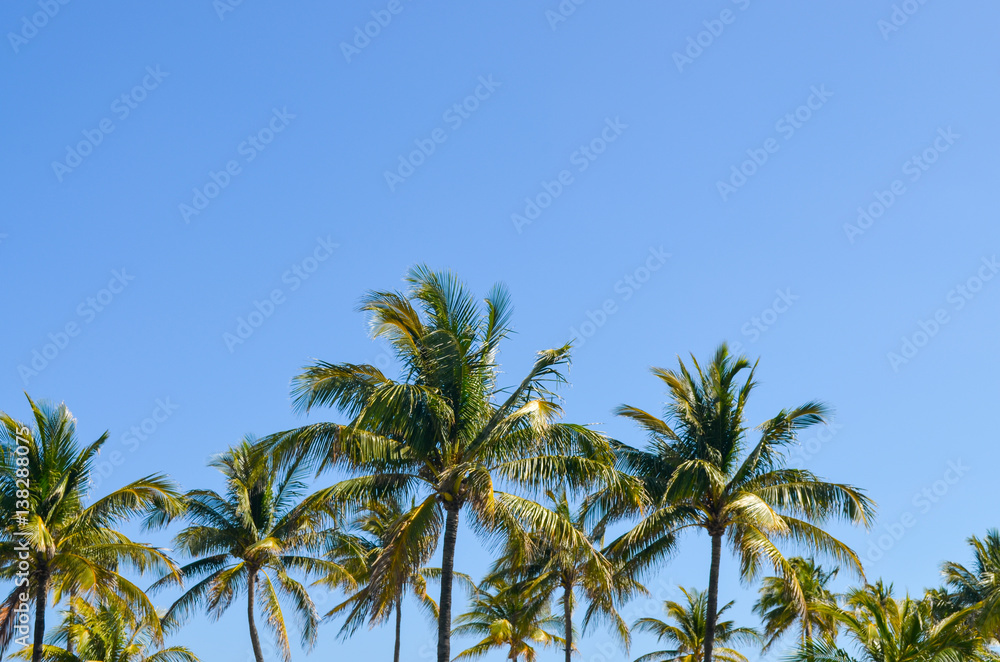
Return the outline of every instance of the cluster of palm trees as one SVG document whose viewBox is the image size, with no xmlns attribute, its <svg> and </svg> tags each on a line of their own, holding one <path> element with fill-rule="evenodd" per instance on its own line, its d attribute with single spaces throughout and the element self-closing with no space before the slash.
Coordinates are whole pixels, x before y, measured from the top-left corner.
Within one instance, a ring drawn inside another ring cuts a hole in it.
<svg viewBox="0 0 1000 662">
<path fill-rule="evenodd" d="M 715 636 L 721 647 L 714 650 L 714 658 L 728 662 L 748 662 L 745 654 L 738 649 L 768 652 L 786 635 L 795 634 L 790 651 L 781 658 L 789 662 L 907 662 L 957 661 L 994 662 L 1000 658 L 996 652 L 998 619 L 997 602 L 1000 592 L 1000 532 L 990 531 L 985 540 L 970 538 L 975 561 L 971 571 L 958 563 L 944 563 L 942 570 L 945 586 L 927 591 L 921 599 L 894 596 L 893 587 L 879 581 L 835 593 L 829 585 L 839 570 L 826 571 L 811 558 L 792 557 L 788 560 L 795 569 L 796 583 L 781 575 L 763 578 L 754 610 L 761 620 L 761 628 L 738 627 L 731 621 L 717 621 Z M 634 629 L 652 633 L 671 648 L 642 656 L 635 662 L 699 662 L 704 659 L 708 609 L 706 592 L 681 589 L 686 603 L 665 602 L 667 621 L 650 618 L 639 619 Z M 718 610 L 718 618 L 732 605 L 732 601 Z"/>
<path fill-rule="evenodd" d="M 575 625 L 605 624 L 627 649 L 633 630 L 652 632 L 671 647 L 640 659 L 742 662 L 737 646 L 769 646 L 796 624 L 802 631 L 798 649 L 803 660 L 850 659 L 837 644 L 837 632 L 847 632 L 873 662 L 990 655 L 988 645 L 1000 621 L 993 568 L 1000 568 L 1000 545 L 995 534 L 978 543 L 975 569 L 948 564 L 948 586 L 918 601 L 893 599 L 890 588 L 866 585 L 838 599 L 826 587 L 834 573 L 785 552 L 792 547 L 823 555 L 863 577 L 858 555 L 822 528 L 833 519 L 870 527 L 875 506 L 862 490 L 786 466 L 785 451 L 803 429 L 825 422 L 828 410 L 818 401 L 784 410 L 752 429 L 744 413 L 755 386 L 755 366 L 721 346 L 707 364 L 679 361 L 678 368 L 652 370 L 668 391 L 664 418 L 628 405 L 615 410 L 646 434 L 644 445 L 626 445 L 588 426 L 564 422 L 556 388 L 564 382 L 571 346 L 541 351 L 522 380 L 502 385 L 498 354 L 510 331 L 511 305 L 505 288 L 496 286 L 479 302 L 454 275 L 416 267 L 408 273 L 406 291 L 371 292 L 361 300 L 374 338 L 388 342 L 400 368 L 397 377 L 365 364 L 315 362 L 292 380 L 295 409 L 334 408 L 345 422 L 321 422 L 240 442 L 210 461 L 226 480 L 224 490 L 182 490 L 164 475 L 148 476 L 90 502 L 88 480 L 107 434 L 87 446 L 78 443 L 69 409 L 29 400 L 31 422 L 0 413 L 0 580 L 15 585 L 0 607 L 0 649 L 28 660 L 119 662 L 197 660 L 186 647 L 165 647 L 165 637 L 200 610 L 218 617 L 238 600 L 246 609 L 251 646 L 257 662 L 266 660 L 258 625 L 264 626 L 283 660 L 291 657 L 290 618 L 305 649 L 314 647 L 323 620 L 340 621 L 342 636 L 394 619 L 399 661 L 401 604 L 409 595 L 437 622 L 437 662 L 503 650 L 511 660 L 534 660 L 537 646 L 558 646 L 568 662 L 579 646 Z M 676 552 L 685 532 L 702 530 L 712 542 L 707 591 L 686 590 L 687 604 L 666 603 L 669 623 L 646 617 L 631 625 L 620 615 L 621 606 L 646 591 L 642 584 Z M 724 546 L 735 555 L 744 581 L 764 577 L 757 610 L 766 625 L 761 632 L 720 620 L 719 585 Z M 498 550 L 494 565 L 480 583 L 456 570 L 455 549 L 462 522 Z M 135 517 L 149 530 L 182 523 L 170 552 L 129 538 L 119 530 Z M 321 614 L 310 594 L 317 585 L 343 593 L 343 602 Z M 166 610 L 157 611 L 149 595 L 170 587 L 181 594 Z M 453 616 L 455 583 L 469 594 L 469 611 Z M 25 596 L 33 614 L 32 639 L 19 636 Z M 49 604 L 64 606 L 61 625 L 46 631 L 46 613 Z M 453 656 L 452 633 L 480 639 L 474 646 Z M 320 490 L 309 486 L 332 471 L 340 480 Z M 152 574 L 156 580 L 144 591 L 135 582 Z"/>
</svg>

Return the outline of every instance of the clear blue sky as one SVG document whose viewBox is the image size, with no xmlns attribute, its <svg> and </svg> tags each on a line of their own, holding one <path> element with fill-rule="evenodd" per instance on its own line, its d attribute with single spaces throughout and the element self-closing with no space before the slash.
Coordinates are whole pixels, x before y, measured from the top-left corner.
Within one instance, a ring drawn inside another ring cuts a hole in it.
<svg viewBox="0 0 1000 662">
<path fill-rule="evenodd" d="M 674 364 L 677 353 L 705 356 L 724 338 L 762 360 L 754 421 L 814 397 L 836 408 L 836 434 L 805 448 L 803 464 L 824 476 L 865 487 L 881 506 L 875 533 L 842 532 L 863 554 L 891 526 L 905 532 L 869 570 L 916 592 L 935 584 L 942 559 L 966 559 L 964 539 L 996 525 L 994 486 L 1000 284 L 990 263 L 1000 244 L 996 219 L 998 8 L 963 0 L 896 3 L 889 1 L 584 2 L 563 18 L 557 0 L 443 4 L 417 0 L 352 3 L 71 2 L 53 5 L 37 30 L 24 25 L 45 4 L 18 0 L 0 8 L 4 212 L 0 233 L 5 309 L 0 407 L 24 417 L 23 391 L 68 403 L 86 441 L 108 429 L 120 462 L 99 490 L 157 471 L 168 471 L 186 487 L 218 484 L 205 459 L 249 432 L 263 434 L 304 422 L 289 409 L 289 380 L 310 358 L 361 363 L 386 360 L 353 307 L 367 288 L 394 288 L 414 262 L 457 271 L 479 293 L 500 279 L 513 291 L 518 333 L 501 358 L 515 380 L 536 352 L 583 333 L 565 393 L 568 417 L 638 444 L 637 432 L 609 414 L 619 402 L 657 409 L 664 396 L 647 368 Z M 241 609 L 215 625 L 197 620 L 181 636 L 206 660 L 241 662 L 250 655 Z M 653 588 L 707 584 L 707 539 L 690 538 Z M 341 644 L 344 655 L 386 659 L 392 652 L 387 628 Z M 467 531 L 460 538 L 459 569 L 478 575 L 490 557 Z M 278 305 L 240 344 L 225 340 L 276 289 Z M 745 616 L 753 599 L 725 558 L 722 590 Z M 432 628 L 410 609 L 405 624 L 406 646 L 417 648 L 432 640 Z M 346 48 L 373 15 L 388 23 L 362 47 Z M 316 659 L 338 648 L 332 624 L 323 629 Z M 155 413 L 141 444 L 122 437 Z M 633 655 L 651 650 L 649 639 L 639 638 Z M 165 418 L 157 399 L 177 407 Z"/>
</svg>

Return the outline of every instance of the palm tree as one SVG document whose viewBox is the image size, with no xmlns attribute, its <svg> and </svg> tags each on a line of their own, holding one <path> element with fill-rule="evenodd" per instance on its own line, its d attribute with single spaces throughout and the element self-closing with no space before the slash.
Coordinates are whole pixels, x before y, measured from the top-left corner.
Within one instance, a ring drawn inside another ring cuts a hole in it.
<svg viewBox="0 0 1000 662">
<path fill-rule="evenodd" d="M 947 562 L 942 565 L 942 573 L 949 590 L 948 600 L 957 608 L 962 609 L 975 606 L 974 615 L 976 624 L 982 631 L 984 636 L 995 639 L 1000 635 L 1000 531 L 991 528 L 983 539 L 973 536 L 968 539 L 968 544 L 972 548 L 974 561 L 972 568 L 968 569 L 959 563 Z"/>
<path fill-rule="evenodd" d="M 635 630 L 655 634 L 658 642 L 665 641 L 671 645 L 670 649 L 649 653 L 638 658 L 635 662 L 702 662 L 705 652 L 704 645 L 708 627 L 708 601 L 706 592 L 679 587 L 686 599 L 686 604 L 665 600 L 664 609 L 671 622 L 650 618 L 639 619 L 633 626 Z M 724 646 L 713 650 L 716 658 L 728 662 L 747 662 L 747 658 L 736 649 L 725 647 L 726 644 L 758 645 L 761 637 L 754 628 L 736 627 L 733 621 L 721 621 L 717 619 L 735 603 L 729 602 L 721 607 L 715 614 L 717 643 Z"/>
<path fill-rule="evenodd" d="M 177 567 L 161 549 L 133 541 L 117 529 L 134 516 L 145 515 L 144 528 L 160 527 L 182 511 L 182 503 L 172 482 L 162 475 L 152 475 L 128 484 L 85 507 L 89 479 L 97 454 L 108 438 L 107 433 L 81 449 L 76 437 L 76 421 L 64 404 L 37 403 L 28 397 L 34 423 L 23 423 L 2 412 L 0 417 L 0 579 L 15 581 L 15 587 L 4 602 L 0 641 L 5 647 L 13 639 L 14 610 L 24 589 L 18 585 L 26 564 L 28 597 L 34 608 L 34 631 L 31 662 L 42 660 L 46 610 L 50 592 L 56 604 L 65 596 L 93 595 L 105 603 L 138 611 L 158 639 L 161 635 L 157 613 L 145 593 L 118 572 L 123 567 L 142 573 L 152 571 L 177 575 Z"/>
<path fill-rule="evenodd" d="M 694 374 L 679 360 L 679 371 L 656 368 L 652 372 L 669 387 L 668 421 L 631 406 L 620 406 L 615 412 L 638 423 L 650 435 L 647 451 L 621 446 L 620 464 L 644 483 L 649 507 L 639 524 L 612 544 L 612 552 L 645 570 L 674 550 L 678 534 L 689 529 L 704 529 L 712 540 L 704 662 L 711 662 L 715 635 L 720 561 L 724 537 L 740 560 L 740 572 L 745 582 L 754 579 L 765 561 L 786 578 L 801 606 L 804 600 L 794 569 L 777 546 L 783 540 L 832 555 L 839 562 L 861 572 L 861 564 L 853 550 L 817 526 L 835 517 L 870 527 L 875 505 L 862 491 L 848 485 L 824 482 L 808 471 L 786 468 L 783 448 L 795 440 L 798 431 L 825 420 L 826 407 L 814 401 L 790 410 L 783 410 L 756 428 L 759 435 L 751 447 L 744 411 L 755 385 L 753 368 L 745 357 L 732 358 L 725 343 L 719 347 L 705 371 L 692 356 Z M 741 372 L 751 369 L 744 383 L 736 382 Z M 614 505 L 602 504 L 601 508 L 614 510 Z"/>
<path fill-rule="evenodd" d="M 49 637 L 51 644 L 44 646 L 42 659 L 48 662 L 199 662 L 199 658 L 185 647 L 175 646 L 162 648 L 157 645 L 159 635 L 153 628 L 137 619 L 127 610 L 106 605 L 93 606 L 81 598 L 70 599 L 71 608 L 64 613 L 64 621 Z M 22 651 L 17 657 L 28 658 L 27 651 Z"/>
<path fill-rule="evenodd" d="M 801 595 L 801 600 L 796 594 L 796 588 L 782 575 L 763 578 L 758 600 L 753 611 L 760 616 L 764 624 L 765 650 L 771 646 L 796 623 L 800 629 L 800 640 L 803 645 L 812 644 L 814 628 L 825 641 L 833 642 L 838 628 L 836 618 L 820 607 L 836 605 L 836 595 L 826 586 L 838 573 L 838 567 L 827 572 L 811 558 L 792 557 L 787 560 L 793 569 Z"/>
<path fill-rule="evenodd" d="M 321 558 L 322 551 L 336 531 L 331 526 L 338 514 L 329 502 L 314 495 L 305 497 L 304 473 L 296 463 L 280 469 L 275 460 L 250 438 L 245 438 L 241 443 L 213 459 L 210 464 L 225 476 L 225 493 L 221 495 L 212 490 L 192 490 L 186 493 L 187 508 L 184 516 L 191 524 L 176 535 L 175 546 L 196 560 L 181 568 L 183 578 L 196 578 L 197 582 L 172 604 L 164 617 L 164 624 L 174 627 L 204 604 L 209 614 L 218 619 L 238 594 L 246 594 L 250 638 L 256 662 L 264 662 L 254 609 L 259 606 L 285 660 L 291 656 L 286 623 L 278 596 L 289 600 L 298 617 L 303 647 L 315 643 L 318 616 L 316 608 L 304 585 L 289 575 L 289 571 L 330 575 L 340 572 L 349 582 L 349 574 L 336 563 Z M 168 576 L 153 585 L 152 591 L 177 582 L 174 577 Z"/>
<path fill-rule="evenodd" d="M 423 609 L 436 621 L 438 613 L 437 604 L 428 594 L 427 580 L 439 577 L 439 569 L 421 567 L 434 552 L 436 541 L 428 539 L 424 543 L 424 558 L 419 567 L 396 586 L 398 593 L 395 600 L 387 605 L 379 605 L 369 590 L 368 584 L 373 565 L 388 544 L 393 526 L 405 512 L 397 500 L 389 499 L 385 501 L 368 503 L 356 516 L 353 527 L 359 533 L 342 535 L 336 540 L 330 555 L 331 559 L 350 573 L 354 585 L 360 588 L 347 600 L 333 608 L 326 616 L 347 612 L 342 634 L 353 634 L 366 620 L 372 627 L 395 615 L 395 631 L 394 662 L 399 662 L 401 649 L 401 632 L 402 600 L 411 591 Z M 317 583 L 338 589 L 345 584 L 342 574 L 321 578 Z"/>
<path fill-rule="evenodd" d="M 508 647 L 507 659 L 515 661 L 535 662 L 536 651 L 532 643 L 548 646 L 565 642 L 554 633 L 564 626 L 562 619 L 552 614 L 548 595 L 536 583 L 509 583 L 502 579 L 494 578 L 480 586 L 468 612 L 457 617 L 453 634 L 483 636 L 481 641 L 458 655 L 455 659 L 478 658 L 497 648 Z"/>
<path fill-rule="evenodd" d="M 616 606 L 645 590 L 624 568 L 618 567 L 602 552 L 604 524 L 588 527 L 586 522 L 587 512 L 585 506 L 574 513 L 565 490 L 556 492 L 549 490 L 547 494 L 549 510 L 568 527 L 573 527 L 580 533 L 576 541 L 564 542 L 551 538 L 549 530 L 530 530 L 526 539 L 516 535 L 509 538 L 507 551 L 495 564 L 492 576 L 534 583 L 550 600 L 558 594 L 563 613 L 565 661 L 570 662 L 573 650 L 573 616 L 578 594 L 589 604 L 584 618 L 583 629 L 595 618 L 607 620 L 627 648 L 631 640 L 628 625 L 618 613 Z"/>
<path fill-rule="evenodd" d="M 849 591 L 846 597 L 847 608 L 822 607 L 837 618 L 855 645 L 858 656 L 827 642 L 818 641 L 800 647 L 788 662 L 938 662 L 944 660 L 960 660 L 974 662 L 997 661 L 997 655 L 988 649 L 986 639 L 963 624 L 973 608 L 959 610 L 942 619 L 935 618 L 931 600 L 913 600 L 908 596 L 902 600 L 896 600 L 892 595 L 892 587 L 879 584 Z"/>
<path fill-rule="evenodd" d="M 485 536 L 519 524 L 520 515 L 543 517 L 556 538 L 581 539 L 579 532 L 546 512 L 526 513 L 533 501 L 499 490 L 504 484 L 534 490 L 564 484 L 571 490 L 590 488 L 597 479 L 613 480 L 613 452 L 606 438 L 583 426 L 555 422 L 562 411 L 549 388 L 565 380 L 561 370 L 569 361 L 569 345 L 541 352 L 526 376 L 512 388 L 500 388 L 496 355 L 509 332 L 510 304 L 505 288 L 494 286 L 481 307 L 454 275 L 416 267 L 408 273 L 409 292 L 370 292 L 360 307 L 371 316 L 372 337 L 387 339 L 402 366 L 403 377 L 394 380 L 372 365 L 314 363 L 294 380 L 293 400 L 300 410 L 332 405 L 350 417 L 348 424 L 317 423 L 274 436 L 277 450 L 290 457 L 304 456 L 321 471 L 336 466 L 354 475 L 328 491 L 330 500 L 356 507 L 396 495 L 402 500 L 416 496 L 416 504 L 397 521 L 389 535 L 390 542 L 372 565 L 368 587 L 378 612 L 395 601 L 398 587 L 423 558 L 425 541 L 443 537 L 438 626 L 437 662 L 451 662 L 450 641 L 455 552 L 461 512 L 468 511 L 474 529 Z"/>
</svg>

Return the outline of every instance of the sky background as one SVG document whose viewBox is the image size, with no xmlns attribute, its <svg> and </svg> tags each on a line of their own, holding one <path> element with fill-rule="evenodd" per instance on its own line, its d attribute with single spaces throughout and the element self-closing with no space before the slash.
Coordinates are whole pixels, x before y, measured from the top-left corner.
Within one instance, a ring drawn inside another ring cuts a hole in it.
<svg viewBox="0 0 1000 662">
<path fill-rule="evenodd" d="M 936 584 L 942 560 L 968 561 L 965 538 L 996 525 L 993 469 L 1000 458 L 996 427 L 1000 284 L 989 261 L 997 255 L 998 7 L 967 0 L 910 0 L 639 2 L 588 0 L 564 17 L 556 0 L 460 3 L 400 0 L 400 11 L 358 52 L 343 52 L 389 0 L 354 2 L 67 2 L 38 29 L 24 26 L 44 3 L 15 0 L 0 8 L 4 216 L 0 224 L 0 268 L 5 306 L 0 367 L 0 409 L 26 418 L 25 390 L 38 399 L 64 400 L 78 418 L 81 442 L 111 432 L 105 455 L 121 454 L 96 489 L 100 493 L 152 472 L 168 472 L 186 488 L 221 485 L 205 460 L 250 432 L 260 435 L 315 420 L 343 420 L 330 410 L 297 417 L 290 408 L 289 381 L 312 358 L 389 366 L 384 347 L 371 341 L 356 302 L 366 290 L 400 288 L 407 269 L 417 263 L 456 271 L 477 294 L 503 280 L 514 298 L 516 334 L 500 356 L 510 381 L 519 380 L 537 351 L 579 337 L 565 399 L 567 421 L 591 423 L 627 443 L 643 442 L 636 430 L 610 413 L 621 402 L 659 411 L 665 393 L 648 368 L 675 365 L 677 354 L 706 357 L 725 339 L 761 361 L 751 423 L 816 397 L 836 409 L 835 425 L 821 438 L 807 434 L 793 461 L 826 477 L 864 487 L 880 506 L 873 532 L 834 528 L 867 559 L 867 572 L 915 592 Z M 629 619 L 654 614 L 678 586 L 707 586 L 709 540 L 694 535 L 649 584 L 655 598 L 625 610 Z M 241 607 L 214 624 L 200 616 L 178 636 L 206 661 L 237 662 L 252 659 Z M 390 659 L 393 636 L 387 627 L 339 643 L 331 622 L 311 657 L 296 648 L 293 659 Z M 405 660 L 431 659 L 434 628 L 408 604 L 404 624 Z M 733 617 L 748 622 L 756 586 L 741 586 L 733 558 L 722 564 L 722 596 L 737 602 Z M 469 530 L 460 534 L 457 569 L 480 576 L 491 558 Z M 225 340 L 276 289 L 282 302 L 240 344 Z M 386 173 L 434 134 L 440 142 L 402 182 L 387 183 Z M 175 408 L 135 450 L 122 436 L 151 416 L 161 400 Z M 528 207 L 565 169 L 572 180 L 529 224 L 517 219 Z M 583 641 L 583 661 L 598 662 L 609 635 L 598 629 Z M 230 160 L 238 171 L 219 192 L 208 186 Z M 858 207 L 887 210 L 858 227 Z M 312 262 L 321 242 L 338 244 L 326 260 Z M 639 635 L 628 660 L 655 648 Z M 118 271 L 128 285 L 102 294 Z M 471 107 L 459 125 L 450 107 Z M 214 196 L 201 206 L 194 189 Z"/>
</svg>

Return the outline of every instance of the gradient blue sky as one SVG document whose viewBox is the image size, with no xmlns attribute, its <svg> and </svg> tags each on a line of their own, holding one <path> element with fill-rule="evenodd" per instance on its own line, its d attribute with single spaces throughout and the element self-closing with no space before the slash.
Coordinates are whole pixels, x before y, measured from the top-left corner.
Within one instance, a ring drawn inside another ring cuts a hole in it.
<svg viewBox="0 0 1000 662">
<path fill-rule="evenodd" d="M 964 539 L 997 524 L 991 476 L 1000 456 L 996 436 L 999 281 L 985 281 L 1000 238 L 996 221 L 998 8 L 964 0 L 909 2 L 912 15 L 890 32 L 891 1 L 584 2 L 564 21 L 552 23 L 558 1 L 454 3 L 400 0 L 400 12 L 348 62 L 341 45 L 390 3 L 245 2 L 221 14 L 212 2 L 68 2 L 38 30 L 14 39 L 40 5 L 18 0 L 0 8 L 4 202 L 0 247 L 5 305 L 0 408 L 25 417 L 24 389 L 36 397 L 67 401 L 86 441 L 108 429 L 120 461 L 98 490 L 164 470 L 188 487 L 219 484 L 205 459 L 247 433 L 263 434 L 335 413 L 296 417 L 289 406 L 289 379 L 310 359 L 385 363 L 383 347 L 370 341 L 355 302 L 367 288 L 394 288 L 414 262 L 455 270 L 479 293 L 499 279 L 513 292 L 518 333 L 501 357 L 512 380 L 524 371 L 536 350 L 563 344 L 592 314 L 604 323 L 585 328 L 564 395 L 569 420 L 592 423 L 627 442 L 641 442 L 634 429 L 609 413 L 620 402 L 657 410 L 664 396 L 647 368 L 673 365 L 677 354 L 707 355 L 724 338 L 761 360 L 754 422 L 812 397 L 836 408 L 836 433 L 805 447 L 798 460 L 821 475 L 866 487 L 881 507 L 876 532 L 842 531 L 866 555 L 887 527 L 905 531 L 868 570 L 914 592 L 935 584 L 942 559 L 966 559 Z M 216 625 L 199 618 L 180 636 L 205 660 L 234 662 L 250 659 L 242 610 L 238 608 Z M 708 541 L 694 536 L 650 584 L 662 599 L 674 585 L 706 586 Z M 337 644 L 329 624 L 313 657 L 389 658 L 392 633 L 386 628 Z M 282 304 L 241 344 L 229 348 L 223 337 L 277 288 Z M 541 215 L 518 231 L 511 219 L 564 170 L 572 180 Z M 180 210 L 231 160 L 239 173 L 188 223 Z M 384 173 L 433 134 L 440 142 L 413 174 L 390 190 Z M 412 660 L 429 656 L 432 627 L 408 607 L 404 636 Z M 723 563 L 723 591 L 745 618 L 753 599 L 728 556 Z M 53 165 L 104 121 L 112 129 L 72 171 Z M 153 414 L 160 398 L 177 408 L 137 448 L 122 436 Z M 478 575 L 490 558 L 468 531 L 460 539 L 458 569 Z M 21 369 L 71 322 L 76 333 L 35 375 Z M 498 84 L 461 123 L 445 113 L 477 91 L 481 76 Z M 768 158 L 737 190 L 721 195 L 718 184 L 750 157 Z M 844 230 L 899 181 L 887 210 L 860 234 Z M 243 142 L 268 126 L 276 110 L 294 115 L 261 151 Z M 608 122 L 619 124 L 614 140 L 581 171 L 581 149 L 600 137 Z M 708 27 L 720 32 L 688 63 L 675 58 Z M 116 269 L 133 278 L 111 301 L 102 293 Z M 310 263 L 318 239 L 338 244 L 327 260 Z M 904 362 L 889 360 L 913 336 L 922 346 Z M 586 662 L 608 635 L 598 631 L 586 640 Z M 638 637 L 632 656 L 652 650 L 649 638 Z M 938 315 L 937 329 L 928 340 L 917 333 Z M 122 100 L 144 81 L 125 117 Z M 316 267 L 306 280 L 293 273 Z"/>
</svg>

